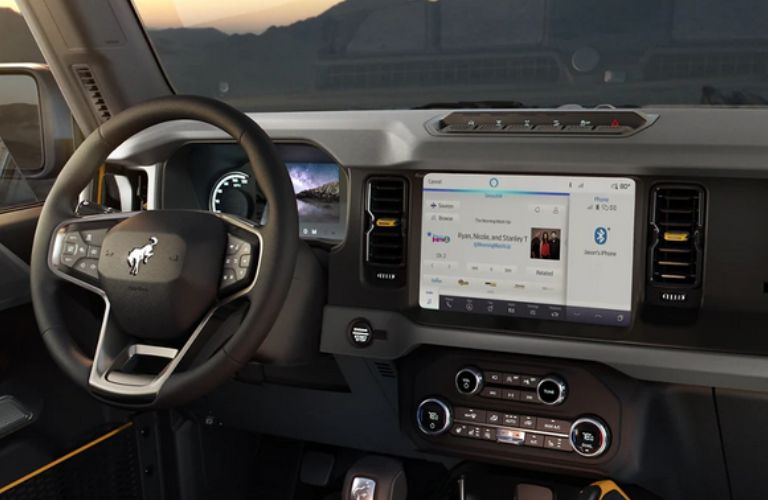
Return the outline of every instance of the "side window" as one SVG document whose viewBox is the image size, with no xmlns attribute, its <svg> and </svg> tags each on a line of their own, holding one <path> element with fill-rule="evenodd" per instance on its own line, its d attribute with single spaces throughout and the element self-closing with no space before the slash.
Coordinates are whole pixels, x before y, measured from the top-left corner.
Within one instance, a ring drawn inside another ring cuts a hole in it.
<svg viewBox="0 0 768 500">
<path fill-rule="evenodd" d="M 61 118 L 60 108 L 63 102 L 33 37 L 14 0 L 0 0 L 0 20 L 0 24 L 3 34 L 0 38 L 0 212 L 42 201 L 51 187 L 55 174 L 62 165 L 71 148 L 61 149 L 61 139 L 71 141 L 71 121 Z"/>
</svg>

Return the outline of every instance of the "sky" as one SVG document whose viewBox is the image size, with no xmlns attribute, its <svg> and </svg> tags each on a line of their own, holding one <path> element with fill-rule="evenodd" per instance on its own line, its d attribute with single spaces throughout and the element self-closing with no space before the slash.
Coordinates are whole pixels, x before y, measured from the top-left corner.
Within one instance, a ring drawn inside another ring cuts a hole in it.
<svg viewBox="0 0 768 500">
<path fill-rule="evenodd" d="M 229 33 L 261 32 L 274 25 L 282 26 L 318 15 L 343 0 L 171 0 L 133 0 L 144 23 L 150 28 L 187 27 L 214 27 Z"/>
<path fill-rule="evenodd" d="M 0 8 L 10 8 L 18 12 L 18 8 L 16 4 L 15 0 L 0 0 Z"/>
<path fill-rule="evenodd" d="M 279 26 L 289 25 L 297 21 L 317 16 L 343 0 L 168 0 L 134 0 L 135 5 L 144 23 L 150 28 L 187 27 L 214 27 L 229 33 L 243 33 L 250 32 L 259 33 L 274 25 Z M 9 7 L 18 11 L 15 0 L 0 0 L 0 8 Z"/>
</svg>

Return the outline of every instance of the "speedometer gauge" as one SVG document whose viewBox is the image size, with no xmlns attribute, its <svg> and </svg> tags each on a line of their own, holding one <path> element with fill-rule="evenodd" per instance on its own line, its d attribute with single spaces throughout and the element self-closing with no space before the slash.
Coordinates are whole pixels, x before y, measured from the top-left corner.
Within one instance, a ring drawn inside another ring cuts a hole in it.
<svg viewBox="0 0 768 500">
<path fill-rule="evenodd" d="M 242 172 L 237 171 L 227 173 L 216 182 L 211 190 L 210 197 L 209 207 L 212 212 L 219 213 L 224 213 L 246 218 L 250 217 L 253 210 L 254 201 L 251 193 L 250 176 Z"/>
</svg>

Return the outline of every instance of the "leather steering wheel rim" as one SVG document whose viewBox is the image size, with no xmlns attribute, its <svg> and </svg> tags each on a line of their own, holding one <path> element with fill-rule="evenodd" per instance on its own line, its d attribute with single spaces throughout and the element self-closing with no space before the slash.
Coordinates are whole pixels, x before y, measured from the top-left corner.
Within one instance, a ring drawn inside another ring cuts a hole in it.
<svg viewBox="0 0 768 500">
<path fill-rule="evenodd" d="M 75 152 L 59 174 L 43 206 L 34 237 L 31 259 L 31 293 L 35 315 L 46 346 L 59 366 L 75 381 L 96 395 L 115 403 L 146 407 L 169 407 L 185 403 L 204 394 L 229 379 L 238 369 L 251 360 L 254 353 L 267 336 L 282 308 L 292 280 L 299 246 L 297 209 L 291 180 L 269 137 L 255 122 L 239 111 L 222 102 L 208 98 L 189 96 L 171 96 L 151 100 L 128 109 L 112 118 L 91 133 Z M 207 360 L 185 371 L 171 374 L 151 401 L 123 399 L 121 395 L 94 391 L 88 380 L 94 359 L 81 350 L 68 330 L 58 298 L 64 291 L 61 278 L 51 269 L 49 257 L 56 228 L 65 221 L 74 218 L 78 196 L 93 178 L 110 153 L 127 139 L 152 126 L 173 120 L 194 120 L 207 123 L 223 130 L 241 145 L 248 157 L 255 179 L 270 206 L 269 221 L 258 229 L 262 240 L 260 263 L 254 285 L 246 292 L 250 305 L 239 327 L 226 343 Z"/>
</svg>

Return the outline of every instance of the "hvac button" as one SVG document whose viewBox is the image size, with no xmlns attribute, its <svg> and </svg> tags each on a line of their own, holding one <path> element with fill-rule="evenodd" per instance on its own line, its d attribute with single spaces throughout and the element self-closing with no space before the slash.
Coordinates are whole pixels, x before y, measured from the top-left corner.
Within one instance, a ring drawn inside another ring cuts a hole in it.
<svg viewBox="0 0 768 500">
<path fill-rule="evenodd" d="M 372 343 L 374 336 L 374 331 L 370 323 L 364 319 L 355 319 L 350 323 L 348 333 L 352 344 L 358 347 L 366 347 Z"/>
</svg>

